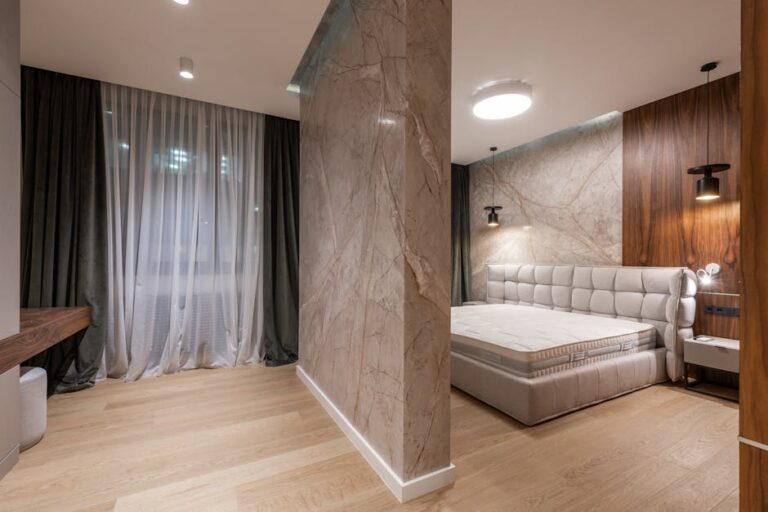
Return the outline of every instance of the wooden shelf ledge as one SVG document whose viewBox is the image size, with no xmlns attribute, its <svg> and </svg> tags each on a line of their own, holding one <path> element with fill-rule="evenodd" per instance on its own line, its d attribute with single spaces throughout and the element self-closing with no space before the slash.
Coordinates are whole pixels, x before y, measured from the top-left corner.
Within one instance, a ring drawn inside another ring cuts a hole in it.
<svg viewBox="0 0 768 512">
<path fill-rule="evenodd" d="M 0 340 L 0 374 L 1 374 L 54 345 L 87 328 L 90 324 L 91 308 L 87 307 L 58 307 L 50 308 L 20 309 L 20 332 L 10 337 Z"/>
</svg>

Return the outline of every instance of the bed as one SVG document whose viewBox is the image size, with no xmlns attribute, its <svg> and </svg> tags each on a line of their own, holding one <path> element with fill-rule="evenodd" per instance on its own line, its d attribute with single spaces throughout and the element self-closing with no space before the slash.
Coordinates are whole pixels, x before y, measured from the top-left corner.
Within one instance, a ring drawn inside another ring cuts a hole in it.
<svg viewBox="0 0 768 512">
<path fill-rule="evenodd" d="M 451 335 L 452 384 L 527 425 L 533 425 L 584 407 L 668 380 L 681 380 L 683 372 L 683 340 L 692 336 L 696 287 L 695 275 L 686 268 L 597 267 L 570 265 L 507 265 L 487 266 L 487 304 L 452 308 Z"/>
</svg>

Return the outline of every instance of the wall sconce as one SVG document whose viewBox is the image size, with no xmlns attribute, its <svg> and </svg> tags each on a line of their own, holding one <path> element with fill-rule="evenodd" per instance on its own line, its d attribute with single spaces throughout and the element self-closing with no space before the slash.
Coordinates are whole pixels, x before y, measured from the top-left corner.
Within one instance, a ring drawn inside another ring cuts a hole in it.
<svg viewBox="0 0 768 512">
<path fill-rule="evenodd" d="M 716 263 L 709 263 L 702 269 L 697 270 L 697 276 L 700 283 L 704 286 L 708 285 L 712 283 L 714 277 L 720 273 L 721 269 L 720 265 Z"/>
</svg>

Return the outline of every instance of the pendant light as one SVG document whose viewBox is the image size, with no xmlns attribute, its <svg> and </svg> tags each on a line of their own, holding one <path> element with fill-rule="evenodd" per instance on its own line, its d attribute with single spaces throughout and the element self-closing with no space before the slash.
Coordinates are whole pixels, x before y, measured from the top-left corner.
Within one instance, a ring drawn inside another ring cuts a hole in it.
<svg viewBox="0 0 768 512">
<path fill-rule="evenodd" d="M 499 226 L 498 214 L 495 212 L 503 208 L 500 206 L 487 206 L 483 209 L 488 212 L 488 227 L 495 227 Z M 495 203 L 495 181 L 496 177 L 495 160 L 495 153 L 498 148 L 495 146 L 489 148 L 492 153 L 492 204 Z"/>
<path fill-rule="evenodd" d="M 710 163 L 710 157 L 709 153 L 710 143 L 710 98 L 711 94 L 709 85 L 710 83 L 710 72 L 717 68 L 717 62 L 710 62 L 701 67 L 701 72 L 706 72 L 707 76 L 707 92 L 706 97 L 707 105 L 706 114 L 707 118 L 706 143 L 706 164 L 694 167 L 688 169 L 687 173 L 692 175 L 703 174 L 704 176 L 697 181 L 696 190 L 696 199 L 702 201 L 713 200 L 720 197 L 719 188 L 719 179 L 712 176 L 713 173 L 725 171 L 731 168 L 729 163 Z"/>
</svg>

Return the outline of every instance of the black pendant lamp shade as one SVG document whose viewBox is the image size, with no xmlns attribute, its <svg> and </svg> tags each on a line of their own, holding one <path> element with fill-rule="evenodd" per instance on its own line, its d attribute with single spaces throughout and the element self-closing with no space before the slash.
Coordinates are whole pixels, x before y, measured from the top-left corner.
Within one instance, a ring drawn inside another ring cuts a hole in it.
<svg viewBox="0 0 768 512">
<path fill-rule="evenodd" d="M 720 163 L 722 164 L 709 164 L 688 169 L 688 174 L 703 174 L 704 176 L 696 182 L 696 199 L 704 201 L 716 199 L 720 197 L 719 188 L 719 179 L 711 175 L 716 172 L 726 171 L 730 168 L 729 164 Z"/>
<path fill-rule="evenodd" d="M 704 201 L 716 199 L 720 197 L 719 188 L 719 178 L 713 177 L 713 173 L 725 171 L 730 169 L 730 164 L 724 163 L 709 163 L 710 113 L 710 100 L 709 73 L 717 67 L 717 62 L 711 62 L 702 66 L 700 70 L 707 73 L 707 113 L 706 152 L 707 163 L 704 165 L 696 166 L 688 169 L 687 173 L 693 175 L 701 174 L 703 177 L 697 181 L 696 190 L 696 199 Z"/>
<path fill-rule="evenodd" d="M 500 206 L 487 206 L 483 209 L 488 212 L 488 227 L 495 227 L 499 226 L 499 221 L 497 211 L 503 208 Z M 492 202 L 495 202 L 495 153 L 498 148 L 494 146 L 489 148 L 492 153 Z"/>
<path fill-rule="evenodd" d="M 495 211 L 503 208 L 500 206 L 488 206 L 483 209 L 488 211 L 488 226 L 495 227 L 499 226 L 498 215 Z"/>
</svg>

